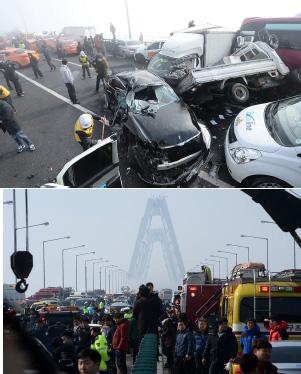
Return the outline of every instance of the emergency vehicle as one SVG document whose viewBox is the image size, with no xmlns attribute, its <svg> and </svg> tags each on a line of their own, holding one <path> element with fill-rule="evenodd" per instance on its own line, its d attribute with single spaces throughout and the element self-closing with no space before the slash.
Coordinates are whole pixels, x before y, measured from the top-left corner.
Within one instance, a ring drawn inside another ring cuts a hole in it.
<svg viewBox="0 0 301 374">
<path fill-rule="evenodd" d="M 238 265 L 233 268 L 229 282 L 224 285 L 220 302 L 220 317 L 226 317 L 238 340 L 248 318 L 254 318 L 259 326 L 262 332 L 268 334 L 263 322 L 271 316 L 277 316 L 288 323 L 288 329 L 289 339 L 301 340 L 301 269 L 294 269 L 286 270 L 276 273 L 272 273 L 266 270 L 264 264 L 260 263 L 247 263 Z"/>
<path fill-rule="evenodd" d="M 204 266 L 203 265 L 200 272 L 188 272 L 184 277 L 181 298 L 181 311 L 186 313 L 189 320 L 193 322 L 200 317 L 207 317 L 218 313 L 220 297 L 222 290 L 222 286 L 221 281 L 212 279 L 210 267 Z"/>
</svg>

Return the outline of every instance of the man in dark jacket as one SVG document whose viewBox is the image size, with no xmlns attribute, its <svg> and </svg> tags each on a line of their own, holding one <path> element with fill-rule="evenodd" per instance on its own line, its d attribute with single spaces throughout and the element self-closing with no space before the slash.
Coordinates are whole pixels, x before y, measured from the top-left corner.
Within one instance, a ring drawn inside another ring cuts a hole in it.
<svg viewBox="0 0 301 374">
<path fill-rule="evenodd" d="M 30 62 L 30 66 L 32 67 L 34 74 L 37 80 L 40 76 L 41 79 L 43 76 L 43 75 L 39 68 L 38 64 L 38 60 L 34 55 L 33 57 L 32 53 L 28 53 L 28 55 Z"/>
<path fill-rule="evenodd" d="M 120 374 L 127 374 L 126 358 L 126 354 L 128 349 L 129 337 L 129 321 L 125 319 L 122 313 L 116 313 L 114 317 L 115 322 L 117 326 L 116 330 L 114 334 L 112 343 L 112 347 L 115 351 L 115 357 L 117 369 L 119 370 Z"/>
<path fill-rule="evenodd" d="M 153 333 L 158 334 L 158 329 L 159 323 L 160 311 L 158 307 L 158 304 L 153 302 L 153 299 L 149 297 L 150 293 L 148 288 L 144 285 L 139 286 L 139 298 L 134 305 L 133 314 L 133 318 L 137 319 L 139 342 L 146 333 Z"/>
<path fill-rule="evenodd" d="M 163 330 L 162 335 L 161 333 L 162 351 L 165 356 L 166 356 L 167 360 L 166 364 L 165 364 L 164 368 L 169 368 L 170 370 L 173 366 L 173 359 L 174 351 L 176 340 L 176 330 L 175 326 L 173 322 L 169 317 L 162 322 Z"/>
<path fill-rule="evenodd" d="M 218 322 L 218 328 L 217 332 L 210 333 L 207 341 L 205 349 L 203 355 L 203 365 L 210 363 L 209 374 L 214 374 L 227 373 L 224 369 L 225 364 L 236 357 L 238 349 L 237 341 L 232 329 L 228 327 L 228 321 L 225 317 Z"/>
<path fill-rule="evenodd" d="M 255 341 L 254 340 L 253 353 L 258 359 L 259 363 L 258 362 L 257 373 L 260 374 L 276 374 L 279 372 L 278 371 L 277 367 L 272 364 L 271 361 L 272 345 L 268 342 L 267 341 L 262 339 L 259 339 Z"/>
<path fill-rule="evenodd" d="M 108 75 L 108 69 L 109 71 L 108 63 L 106 59 L 102 54 L 98 54 L 95 59 L 92 63 L 92 64 L 95 69 L 97 75 L 96 84 L 96 92 L 97 94 L 99 90 L 100 80 L 101 80 L 105 79 Z"/>
<path fill-rule="evenodd" d="M 193 335 L 187 327 L 189 322 L 185 320 L 179 320 L 178 325 L 178 333 L 176 339 L 175 353 L 174 374 L 189 374 L 194 372 L 194 359 L 193 361 L 194 353 L 194 339 Z"/>
<path fill-rule="evenodd" d="M 44 56 L 47 63 L 51 70 L 52 71 L 56 70 L 56 66 L 52 63 L 50 54 L 48 49 L 46 45 L 44 43 L 41 48 L 41 50 Z"/>
<path fill-rule="evenodd" d="M 20 125 L 14 115 L 13 108 L 6 102 L 0 99 L 0 128 L 5 132 L 7 131 L 10 136 L 14 139 L 17 144 L 17 152 L 19 153 L 26 149 L 26 147 L 31 151 L 35 151 L 35 146 L 25 133 L 22 130 Z"/>
<path fill-rule="evenodd" d="M 0 62 L 0 69 L 3 73 L 8 87 L 11 91 L 12 89 L 11 82 L 14 84 L 16 92 L 18 96 L 24 96 L 24 93 L 21 85 L 19 81 L 19 78 L 15 70 L 15 68 L 13 64 L 9 62 Z"/>
<path fill-rule="evenodd" d="M 73 344 L 73 332 L 71 331 L 66 330 L 61 334 L 61 338 L 63 343 L 58 349 L 56 352 L 56 356 L 57 362 L 60 368 L 65 372 L 71 374 L 73 374 L 77 373 L 76 369 L 75 360 L 76 362 L 75 348 Z"/>
<path fill-rule="evenodd" d="M 196 374 L 204 374 L 208 372 L 208 365 L 203 365 L 202 361 L 203 355 L 206 345 L 208 338 L 209 331 L 208 327 L 207 320 L 201 317 L 198 321 L 198 329 L 194 332 L 195 346 L 195 351 L 194 355 L 196 368 Z"/>
</svg>

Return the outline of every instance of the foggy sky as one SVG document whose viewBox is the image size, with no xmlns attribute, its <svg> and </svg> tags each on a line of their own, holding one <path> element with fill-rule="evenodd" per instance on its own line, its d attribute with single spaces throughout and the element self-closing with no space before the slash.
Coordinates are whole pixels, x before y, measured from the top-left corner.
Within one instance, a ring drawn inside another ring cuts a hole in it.
<svg viewBox="0 0 301 374">
<path fill-rule="evenodd" d="M 211 254 L 225 256 L 216 250 L 231 250 L 225 243 L 232 243 L 250 246 L 250 256 L 252 261 L 266 262 L 266 242 L 262 240 L 240 238 L 240 234 L 268 237 L 270 250 L 270 270 L 279 271 L 293 266 L 293 240 L 289 234 L 282 232 L 275 224 L 262 224 L 259 220 L 271 220 L 262 207 L 252 201 L 250 197 L 239 190 L 181 190 L 29 190 L 29 225 L 50 221 L 50 226 L 29 228 L 29 246 L 34 258 L 34 267 L 30 276 L 28 296 L 43 287 L 42 258 L 42 241 L 70 235 L 71 239 L 46 243 L 46 286 L 62 286 L 61 265 L 61 249 L 86 244 L 85 248 L 66 252 L 65 263 L 65 286 L 75 287 L 75 254 L 92 251 L 96 251 L 95 256 L 79 257 L 79 273 L 78 282 L 80 290 L 84 290 L 84 259 L 101 257 L 109 260 L 113 264 L 123 269 L 128 270 L 142 217 L 146 207 L 147 199 L 156 196 L 166 196 L 167 202 L 186 271 L 194 267 Z M 10 256 L 13 251 L 13 210 L 11 205 L 3 205 L 4 221 L 4 283 L 14 283 L 14 276 L 10 268 Z M 172 284 L 168 279 L 160 245 L 157 245 L 154 250 L 147 279 L 153 281 L 157 289 L 168 287 L 175 289 L 179 284 Z M 17 193 L 17 227 L 25 226 L 24 190 L 19 189 Z M 18 250 L 25 250 L 25 230 L 18 230 Z M 233 248 L 239 255 L 238 262 L 247 262 L 247 251 L 243 249 Z M 92 289 L 92 266 L 89 262 L 88 289 Z M 4 190 L 4 201 L 12 199 L 12 190 Z M 301 251 L 297 246 L 297 266 L 301 267 Z M 229 255 L 230 269 L 235 265 L 235 256 Z M 222 276 L 225 276 L 225 261 L 222 260 Z M 129 285 L 136 288 L 141 281 L 134 281 Z M 157 218 L 153 224 L 159 226 L 161 221 Z M 95 282 L 99 283 L 97 275 Z"/>
<path fill-rule="evenodd" d="M 244 18 L 253 16 L 282 17 L 290 17 L 300 13 L 300 0 L 287 0 L 284 6 L 280 6 L 273 0 L 255 0 L 242 2 L 241 0 L 213 0 L 209 1 L 189 0 L 184 1 L 178 0 L 128 0 L 128 4 L 133 37 L 137 37 L 139 33 L 143 32 L 144 36 L 168 36 L 171 31 L 186 28 L 189 20 L 194 20 L 196 24 L 211 23 L 237 29 Z M 65 26 L 95 26 L 98 32 L 102 32 L 109 36 L 109 23 L 113 22 L 117 28 L 117 36 L 124 36 L 128 35 L 125 10 L 125 0 L 91 0 L 84 2 L 80 0 L 53 0 L 49 1 L 29 0 L 10 0 L 1 3 L 1 16 L 0 33 L 6 32 L 16 27 L 25 32 L 60 31 Z"/>
</svg>

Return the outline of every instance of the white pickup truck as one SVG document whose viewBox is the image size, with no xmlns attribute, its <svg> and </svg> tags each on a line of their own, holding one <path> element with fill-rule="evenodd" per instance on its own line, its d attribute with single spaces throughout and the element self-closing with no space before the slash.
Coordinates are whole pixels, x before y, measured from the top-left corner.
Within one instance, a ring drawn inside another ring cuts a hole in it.
<svg viewBox="0 0 301 374">
<path fill-rule="evenodd" d="M 175 88 L 178 94 L 182 95 L 187 95 L 198 99 L 202 96 L 208 95 L 208 93 L 220 93 L 225 91 L 234 102 L 241 104 L 245 103 L 249 100 L 250 94 L 249 90 L 255 90 L 267 88 L 279 85 L 284 79 L 289 72 L 288 68 L 277 54 L 276 51 L 264 42 L 252 42 L 241 48 L 231 55 L 223 58 L 221 62 L 211 67 L 197 68 L 186 71 L 184 77 Z"/>
</svg>

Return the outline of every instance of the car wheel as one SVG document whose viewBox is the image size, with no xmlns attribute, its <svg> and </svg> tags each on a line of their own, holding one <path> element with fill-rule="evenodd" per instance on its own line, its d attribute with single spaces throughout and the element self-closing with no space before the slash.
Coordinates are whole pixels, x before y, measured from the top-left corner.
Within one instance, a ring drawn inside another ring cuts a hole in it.
<svg viewBox="0 0 301 374">
<path fill-rule="evenodd" d="M 232 99 L 235 103 L 239 104 L 243 104 L 247 102 L 249 100 L 250 96 L 250 95 L 249 91 L 247 87 L 241 83 L 235 83 L 230 85 L 229 90 L 230 99 Z"/>
<path fill-rule="evenodd" d="M 141 54 L 137 54 L 136 56 L 135 54 L 135 59 L 137 63 L 141 64 L 145 64 L 146 62 L 146 61 L 145 57 Z"/>
<path fill-rule="evenodd" d="M 290 187 L 288 184 L 276 178 L 272 177 L 258 177 L 254 179 L 252 179 L 248 184 L 247 182 L 247 187 L 254 188 L 283 188 Z"/>
</svg>

